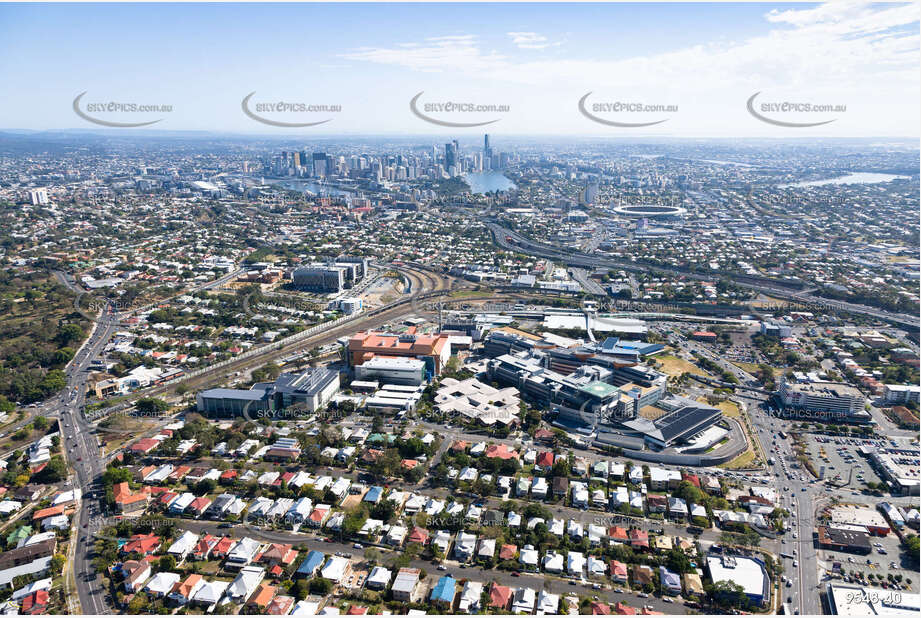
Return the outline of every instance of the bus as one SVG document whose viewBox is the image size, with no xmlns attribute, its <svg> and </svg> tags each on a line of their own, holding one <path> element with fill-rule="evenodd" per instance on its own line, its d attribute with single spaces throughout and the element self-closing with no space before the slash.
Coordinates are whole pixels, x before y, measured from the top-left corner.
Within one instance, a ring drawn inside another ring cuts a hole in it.
<svg viewBox="0 0 921 618">
<path fill-rule="evenodd" d="M 778 434 L 781 439 L 787 439 L 788 436 L 787 435 L 784 431 L 782 431 L 778 432 Z"/>
</svg>

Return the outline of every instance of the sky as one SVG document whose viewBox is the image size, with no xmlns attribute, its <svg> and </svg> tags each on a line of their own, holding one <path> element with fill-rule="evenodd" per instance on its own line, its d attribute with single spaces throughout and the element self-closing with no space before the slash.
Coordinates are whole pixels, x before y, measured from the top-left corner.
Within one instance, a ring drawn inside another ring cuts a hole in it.
<svg viewBox="0 0 921 618">
<path fill-rule="evenodd" d="M 830 3 L 466 4 L 431 3 L 325 4 L 0 4 L 0 129 L 99 129 L 98 125 L 74 112 L 74 98 L 85 92 L 76 107 L 96 120 L 133 123 L 160 120 L 148 129 L 217 131 L 274 135 L 387 134 L 444 134 L 446 127 L 426 120 L 467 124 L 487 122 L 490 134 L 697 137 L 916 137 L 920 135 L 919 4 L 872 4 L 842 0 Z M 279 112 L 265 106 L 279 102 L 340 107 L 332 110 Z M 109 110 L 108 102 L 169 106 L 169 110 L 122 112 Z M 435 106 L 446 102 L 492 106 L 489 111 L 445 111 Z M 252 92 L 246 108 L 257 118 L 297 124 L 325 122 L 316 126 L 290 127 L 264 124 L 243 111 L 243 99 Z M 793 111 L 768 105 L 786 103 L 831 105 L 823 111 Z M 460 136 L 484 133 L 484 126 L 447 128 Z M 654 107 L 650 110 L 615 109 L 615 102 Z M 770 121 L 825 125 L 783 126 Z"/>
</svg>

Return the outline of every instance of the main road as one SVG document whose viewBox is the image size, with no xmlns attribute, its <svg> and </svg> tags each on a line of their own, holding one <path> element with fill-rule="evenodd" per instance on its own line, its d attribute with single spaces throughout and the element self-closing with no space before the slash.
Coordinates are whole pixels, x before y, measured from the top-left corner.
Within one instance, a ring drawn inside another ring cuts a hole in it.
<svg viewBox="0 0 921 618">
<path fill-rule="evenodd" d="M 70 468 L 74 470 L 73 485 L 83 492 L 77 516 L 77 541 L 73 556 L 73 569 L 81 609 L 84 614 L 98 614 L 109 613 L 105 598 L 105 589 L 92 564 L 93 533 L 104 524 L 99 516 L 101 512 L 101 476 L 104 471 L 104 464 L 100 455 L 93 426 L 84 417 L 82 411 L 85 401 L 85 388 L 87 375 L 91 361 L 102 351 L 109 339 L 118 327 L 118 314 L 107 309 L 95 323 L 92 332 L 66 369 L 67 387 L 60 401 L 59 419 L 64 451 Z"/>
</svg>

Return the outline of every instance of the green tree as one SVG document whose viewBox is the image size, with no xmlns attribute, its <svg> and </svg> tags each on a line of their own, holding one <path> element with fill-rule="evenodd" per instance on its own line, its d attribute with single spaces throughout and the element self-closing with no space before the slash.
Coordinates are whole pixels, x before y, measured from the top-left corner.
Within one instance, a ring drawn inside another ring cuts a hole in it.
<svg viewBox="0 0 921 618">
<path fill-rule="evenodd" d="M 32 477 L 33 482 L 46 484 L 59 482 L 63 480 L 67 477 L 67 467 L 62 456 L 56 455 L 50 459 L 46 466 Z"/>
<path fill-rule="evenodd" d="M 165 555 L 160 558 L 157 563 L 158 568 L 160 572 L 167 571 L 173 571 L 176 567 L 177 562 L 174 556 L 170 555 Z"/>
<path fill-rule="evenodd" d="M 709 593 L 712 601 L 717 605 L 726 608 L 732 608 L 745 609 L 749 604 L 749 600 L 744 591 L 742 586 L 730 580 L 722 580 L 712 584 L 709 589 Z"/>
<path fill-rule="evenodd" d="M 309 589 L 311 594 L 323 596 L 328 596 L 332 590 L 332 583 L 328 580 L 318 577 L 314 577 L 310 582 Z"/>
<path fill-rule="evenodd" d="M 149 415 L 153 415 L 166 410 L 169 408 L 169 404 L 161 399 L 153 398 L 141 398 L 136 403 L 136 407 L 139 413 Z"/>
</svg>

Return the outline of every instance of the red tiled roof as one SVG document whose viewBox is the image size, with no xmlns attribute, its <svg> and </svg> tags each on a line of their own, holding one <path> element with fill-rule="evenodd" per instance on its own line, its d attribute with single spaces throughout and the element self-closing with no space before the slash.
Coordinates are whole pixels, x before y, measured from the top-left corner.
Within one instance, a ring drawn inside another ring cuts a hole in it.
<svg viewBox="0 0 921 618">
<path fill-rule="evenodd" d="M 509 604 L 512 596 L 512 591 L 510 587 L 499 585 L 494 582 L 491 586 L 489 592 L 490 599 L 489 606 L 501 609 L 508 609 Z"/>
<path fill-rule="evenodd" d="M 616 560 L 612 560 L 610 563 L 610 569 L 612 577 L 619 576 L 625 578 L 627 577 L 627 568 L 626 564 Z"/>
<path fill-rule="evenodd" d="M 597 601 L 593 601 L 590 606 L 592 615 L 611 615 L 611 609 L 609 605 Z"/>
<path fill-rule="evenodd" d="M 142 488 L 139 492 L 135 493 L 132 492 L 127 482 L 123 482 L 113 485 L 113 493 L 115 504 L 126 505 L 133 504 L 140 501 L 145 501 L 149 498 L 150 490 L 146 487 Z"/>
<path fill-rule="evenodd" d="M 512 544 L 505 544 L 500 547 L 499 558 L 501 560 L 510 560 L 514 558 L 518 550 L 517 546 Z"/>
<path fill-rule="evenodd" d="M 137 534 L 128 539 L 130 540 L 121 547 L 121 552 L 126 553 L 130 553 L 137 552 L 141 554 L 150 554 L 157 550 L 161 543 L 160 537 L 155 535 Z"/>
<path fill-rule="evenodd" d="M 202 580 L 202 575 L 192 573 L 184 581 L 180 581 L 175 584 L 172 590 L 173 593 L 177 593 L 186 599 L 189 599 L 197 583 Z"/>
<path fill-rule="evenodd" d="M 412 530 L 408 538 L 408 543 L 418 543 L 424 545 L 429 541 L 429 535 L 428 531 L 423 528 L 416 526 Z"/>
<path fill-rule="evenodd" d="M 134 452 L 147 453 L 157 447 L 161 443 L 153 438 L 142 438 L 129 447 L 129 450 Z"/>
<path fill-rule="evenodd" d="M 47 608 L 49 597 L 49 590 L 38 590 L 30 594 L 23 599 L 21 610 L 24 614 L 42 614 Z"/>
<path fill-rule="evenodd" d="M 227 553 L 234 544 L 234 540 L 228 536 L 223 536 L 212 549 L 212 553 L 216 556 L 220 557 L 226 555 Z"/>
<path fill-rule="evenodd" d="M 197 498 L 189 505 L 189 509 L 195 512 L 203 512 L 212 502 L 208 497 L 203 496 Z"/>
<path fill-rule="evenodd" d="M 626 529 L 622 527 L 618 526 L 613 526 L 608 529 L 608 536 L 614 540 L 621 541 L 625 541 L 629 540 L 629 536 Z"/>
<path fill-rule="evenodd" d="M 498 458 L 503 460 L 516 459 L 519 457 L 517 451 L 511 450 L 506 444 L 495 444 L 488 446 L 485 452 L 485 457 L 490 458 Z"/>
<path fill-rule="evenodd" d="M 63 514 L 65 510 L 64 506 L 52 506 L 36 511 L 33 515 L 33 521 L 43 519 L 52 516 Z"/>
</svg>

